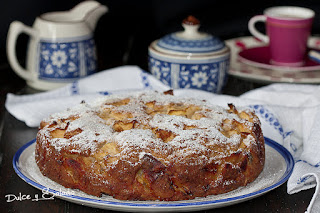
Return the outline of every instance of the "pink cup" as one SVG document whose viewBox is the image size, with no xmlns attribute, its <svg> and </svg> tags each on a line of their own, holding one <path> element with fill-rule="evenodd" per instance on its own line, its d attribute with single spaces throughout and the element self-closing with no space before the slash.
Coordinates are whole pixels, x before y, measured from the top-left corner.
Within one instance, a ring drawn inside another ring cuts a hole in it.
<svg viewBox="0 0 320 213">
<path fill-rule="evenodd" d="M 277 65 L 284 66 L 295 67 L 304 65 L 304 61 L 307 49 L 307 42 L 311 31 L 313 19 L 315 14 L 312 10 L 306 8 L 289 6 L 281 6 L 269 8 L 264 11 L 264 15 L 258 15 L 251 18 L 248 25 L 250 31 L 252 35 L 266 43 L 268 43 L 271 57 L 270 63 Z M 258 31 L 255 27 L 255 22 L 266 22 L 266 28 L 267 36 Z"/>
</svg>

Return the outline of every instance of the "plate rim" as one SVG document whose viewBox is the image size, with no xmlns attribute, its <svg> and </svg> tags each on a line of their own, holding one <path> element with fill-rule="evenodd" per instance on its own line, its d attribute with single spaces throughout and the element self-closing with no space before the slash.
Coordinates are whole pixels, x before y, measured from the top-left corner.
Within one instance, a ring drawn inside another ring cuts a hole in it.
<svg viewBox="0 0 320 213">
<path fill-rule="evenodd" d="M 279 153 L 285 161 L 286 165 L 286 170 L 282 176 L 277 182 L 265 188 L 246 194 L 233 197 L 225 198 L 217 200 L 213 200 L 201 201 L 190 202 L 190 200 L 183 201 L 179 201 L 174 203 L 154 203 L 150 204 L 140 203 L 134 203 L 138 201 L 109 201 L 89 198 L 83 197 L 76 195 L 64 194 L 56 197 L 64 199 L 68 198 L 76 202 L 83 201 L 90 202 L 87 204 L 102 204 L 107 205 L 110 207 L 114 207 L 123 208 L 127 207 L 150 208 L 165 208 L 198 207 L 202 207 L 207 205 L 218 204 L 231 203 L 238 201 L 243 201 L 252 197 L 256 197 L 274 189 L 278 187 L 287 181 L 293 171 L 294 165 L 294 159 L 290 152 L 284 147 L 278 143 L 269 138 L 265 137 L 265 144 L 269 146 Z M 60 193 L 53 189 L 44 186 L 32 180 L 24 175 L 19 166 L 19 160 L 23 152 L 31 145 L 36 142 L 36 139 L 33 139 L 18 149 L 14 156 L 12 161 L 14 170 L 19 177 L 27 183 L 32 186 L 40 190 L 46 189 L 46 192 L 56 195 Z"/>
</svg>

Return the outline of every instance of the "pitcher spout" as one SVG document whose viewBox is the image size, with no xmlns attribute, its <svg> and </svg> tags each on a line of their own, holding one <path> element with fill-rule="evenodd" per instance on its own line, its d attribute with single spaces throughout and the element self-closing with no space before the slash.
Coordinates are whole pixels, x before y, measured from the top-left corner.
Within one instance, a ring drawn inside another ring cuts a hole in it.
<svg viewBox="0 0 320 213">
<path fill-rule="evenodd" d="M 73 16 L 77 16 L 79 19 L 84 20 L 92 31 L 94 30 L 98 21 L 101 16 L 105 14 L 108 10 L 108 8 L 104 5 L 100 4 L 99 2 L 93 1 L 86 1 L 82 2 L 73 8 L 70 12 L 71 12 Z"/>
</svg>

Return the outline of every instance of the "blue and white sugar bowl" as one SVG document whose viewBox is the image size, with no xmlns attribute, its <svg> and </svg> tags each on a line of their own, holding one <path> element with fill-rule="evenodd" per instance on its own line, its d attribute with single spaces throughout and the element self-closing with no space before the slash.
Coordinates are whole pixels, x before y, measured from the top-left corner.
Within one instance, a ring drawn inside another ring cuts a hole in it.
<svg viewBox="0 0 320 213">
<path fill-rule="evenodd" d="M 149 70 L 154 76 L 165 84 L 174 89 L 185 88 L 199 89 L 216 93 L 220 93 L 227 80 L 227 72 L 229 68 L 230 58 L 230 50 L 224 43 L 216 37 L 203 32 L 199 32 L 200 22 L 191 15 L 187 19 L 183 20 L 182 25 L 184 27 L 184 31 L 173 33 L 152 42 L 149 47 Z"/>
</svg>

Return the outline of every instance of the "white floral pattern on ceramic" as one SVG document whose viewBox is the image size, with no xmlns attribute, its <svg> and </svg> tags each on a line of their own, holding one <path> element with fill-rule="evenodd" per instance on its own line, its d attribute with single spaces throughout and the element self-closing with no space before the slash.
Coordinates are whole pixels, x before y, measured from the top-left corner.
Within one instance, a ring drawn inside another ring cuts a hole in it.
<svg viewBox="0 0 320 213">
<path fill-rule="evenodd" d="M 92 38 L 81 41 L 75 42 L 54 42 L 42 41 L 40 44 L 40 53 L 39 74 L 39 79 L 51 80 L 56 82 L 59 81 L 72 81 L 79 78 L 92 74 L 96 71 L 96 53 L 95 48 L 94 41 Z"/>
<path fill-rule="evenodd" d="M 221 60 L 214 63 L 210 63 L 184 64 L 182 63 L 178 64 L 160 60 L 150 56 L 149 59 L 149 65 L 151 73 L 158 79 L 165 84 L 175 89 L 182 88 L 188 88 L 199 89 L 207 91 L 216 93 L 220 93 L 227 79 L 226 71 L 229 66 L 229 59 Z"/>
</svg>

